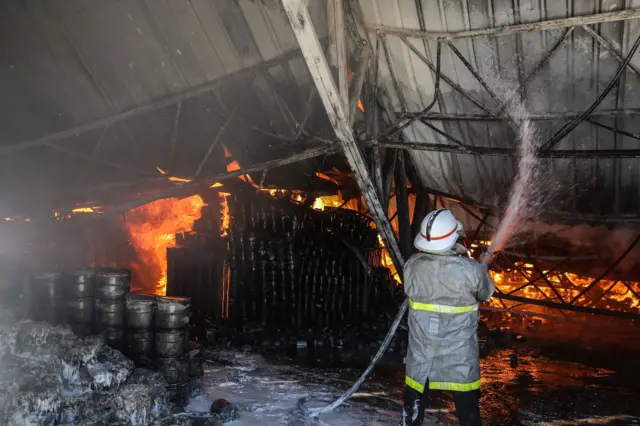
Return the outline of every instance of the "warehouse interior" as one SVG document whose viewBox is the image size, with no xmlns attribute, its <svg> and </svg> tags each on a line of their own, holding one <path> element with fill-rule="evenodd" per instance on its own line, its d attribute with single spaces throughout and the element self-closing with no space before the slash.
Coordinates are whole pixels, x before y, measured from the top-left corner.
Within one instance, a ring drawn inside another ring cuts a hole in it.
<svg viewBox="0 0 640 426">
<path fill-rule="evenodd" d="M 640 420 L 636 366 L 640 312 L 640 182 L 636 93 L 640 76 L 640 4 L 635 0 L 592 0 L 575 2 L 387 0 L 95 0 L 23 0 L 1 4 L 0 113 L 0 313 L 1 417 L 4 424 L 397 424 L 402 403 L 407 327 L 404 314 L 403 265 L 415 252 L 413 241 L 427 212 L 448 208 L 463 225 L 469 256 L 476 259 L 488 251 L 495 254 L 489 270 L 497 291 L 480 309 L 481 363 L 484 383 L 481 410 L 487 424 L 634 424 Z M 334 411 L 312 419 L 300 400 L 323 407 L 349 389 L 382 346 L 382 359 L 356 394 Z M 450 397 L 438 396 L 427 413 L 429 424 L 455 424 Z"/>
</svg>

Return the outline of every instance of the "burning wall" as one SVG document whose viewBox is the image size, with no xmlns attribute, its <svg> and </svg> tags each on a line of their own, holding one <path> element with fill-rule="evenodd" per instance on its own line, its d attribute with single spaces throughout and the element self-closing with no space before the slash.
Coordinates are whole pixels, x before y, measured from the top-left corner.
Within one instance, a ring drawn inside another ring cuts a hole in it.
<svg viewBox="0 0 640 426">
<path fill-rule="evenodd" d="M 158 200 L 129 211 L 126 215 L 125 225 L 130 238 L 130 242 L 135 251 L 137 258 L 130 263 L 133 271 L 133 289 L 164 295 L 166 291 L 167 277 L 167 248 L 176 246 L 176 234 L 191 231 L 195 221 L 201 217 L 201 210 L 205 203 L 200 196 L 196 195 L 191 197 L 182 199 L 173 198 Z"/>
</svg>

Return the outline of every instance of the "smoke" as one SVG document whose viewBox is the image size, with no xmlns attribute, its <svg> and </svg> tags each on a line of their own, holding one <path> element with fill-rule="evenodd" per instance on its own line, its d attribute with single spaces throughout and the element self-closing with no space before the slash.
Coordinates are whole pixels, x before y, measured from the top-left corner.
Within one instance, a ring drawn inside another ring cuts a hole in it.
<svg viewBox="0 0 640 426">
<path fill-rule="evenodd" d="M 549 224 L 536 220 L 532 220 L 523 225 L 519 232 L 528 233 L 532 238 L 541 239 L 552 237 L 555 246 L 561 247 L 569 252 L 573 256 L 595 255 L 603 261 L 590 265 L 595 270 L 601 271 L 623 254 L 637 235 L 637 230 L 625 228 L 617 228 L 613 229 L 604 225 L 591 225 L 587 224 L 573 225 Z M 619 263 L 615 270 L 616 274 L 622 273 L 637 272 L 640 255 L 640 247 L 637 247 L 629 253 L 623 261 Z M 637 276 L 628 277 L 635 280 Z"/>
</svg>

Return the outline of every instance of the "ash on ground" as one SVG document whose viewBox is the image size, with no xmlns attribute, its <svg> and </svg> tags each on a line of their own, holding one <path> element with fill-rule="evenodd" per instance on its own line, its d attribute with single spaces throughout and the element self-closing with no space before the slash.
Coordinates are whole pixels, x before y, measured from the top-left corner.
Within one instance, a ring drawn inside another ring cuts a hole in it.
<svg viewBox="0 0 640 426">
<path fill-rule="evenodd" d="M 77 337 L 68 328 L 30 321 L 12 321 L 9 315 L 3 312 L 0 321 L 0 425 L 47 425 L 51 424 L 96 426 L 101 425 L 133 425 L 164 424 L 179 410 L 171 399 L 172 395 L 161 374 L 149 370 L 135 369 L 133 362 L 117 351 L 107 346 L 99 336 Z M 175 420 L 169 424 L 179 424 Z"/>
</svg>

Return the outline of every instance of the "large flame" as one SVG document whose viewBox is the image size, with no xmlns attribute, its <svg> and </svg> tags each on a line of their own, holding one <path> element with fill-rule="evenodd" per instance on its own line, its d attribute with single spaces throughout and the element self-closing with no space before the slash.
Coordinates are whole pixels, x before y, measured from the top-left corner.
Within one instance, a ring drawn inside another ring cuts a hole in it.
<svg viewBox="0 0 640 426">
<path fill-rule="evenodd" d="M 340 192 L 336 195 L 325 196 L 317 197 L 314 201 L 312 208 L 318 210 L 323 211 L 328 208 L 329 209 L 340 207 L 343 209 L 358 211 L 360 211 L 360 207 L 357 199 L 351 199 L 346 202 L 346 204 Z"/>
<path fill-rule="evenodd" d="M 178 199 L 174 198 L 158 200 L 127 212 L 126 225 L 130 241 L 138 256 L 138 262 L 133 263 L 134 279 L 139 281 L 136 287 L 141 287 L 146 291 L 150 291 L 162 295 L 166 294 L 167 274 L 167 263 L 166 252 L 167 248 L 176 246 L 175 234 L 192 230 L 194 222 L 201 217 L 201 209 L 205 204 L 200 196 L 196 195 L 185 199 Z"/>
<path fill-rule="evenodd" d="M 565 302 L 570 301 L 590 286 L 594 278 L 573 273 L 560 271 L 537 270 L 531 263 L 517 262 L 513 269 L 499 271 L 491 270 L 490 274 L 497 288 L 503 292 L 531 299 L 546 300 L 561 303 L 558 293 Z M 576 301 L 576 305 L 619 311 L 627 311 L 636 312 L 640 311 L 640 300 L 637 296 L 640 290 L 640 283 L 636 282 L 610 280 L 606 279 L 600 281 Z M 490 304 L 497 306 L 503 306 L 495 297 Z M 541 278 L 540 273 L 545 274 L 545 278 Z M 538 310 L 543 309 L 536 306 Z M 532 281 L 535 285 L 530 284 Z"/>
</svg>

